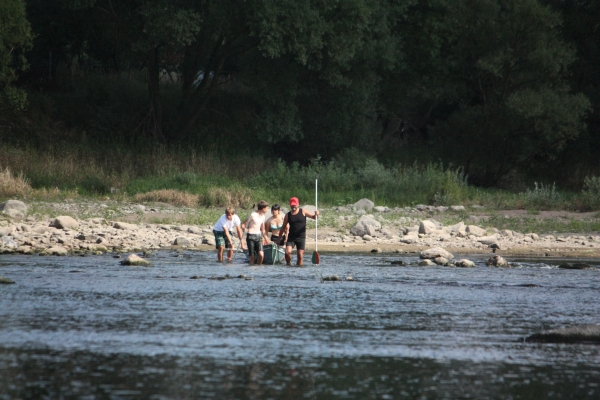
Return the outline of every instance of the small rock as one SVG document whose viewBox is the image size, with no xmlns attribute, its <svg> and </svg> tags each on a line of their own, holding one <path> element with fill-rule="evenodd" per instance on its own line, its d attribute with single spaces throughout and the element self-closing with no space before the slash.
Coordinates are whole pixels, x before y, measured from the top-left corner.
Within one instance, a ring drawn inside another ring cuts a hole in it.
<svg viewBox="0 0 600 400">
<path fill-rule="evenodd" d="M 372 253 L 381 253 L 382 251 L 382 249 L 380 248 L 374 248 L 376 249 L 372 249 L 371 252 Z"/>
</svg>

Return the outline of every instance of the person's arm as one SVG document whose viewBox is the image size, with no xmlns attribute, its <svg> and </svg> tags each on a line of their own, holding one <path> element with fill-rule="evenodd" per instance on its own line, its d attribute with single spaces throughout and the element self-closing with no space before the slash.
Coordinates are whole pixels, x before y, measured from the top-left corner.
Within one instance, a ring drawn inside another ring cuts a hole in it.
<svg viewBox="0 0 600 400">
<path fill-rule="evenodd" d="M 223 231 L 227 241 L 231 244 L 233 248 L 233 243 L 232 238 L 230 234 L 229 229 L 228 230 L 227 226 L 222 227 L 224 228 Z"/>
<path fill-rule="evenodd" d="M 263 245 L 269 244 L 268 243 L 268 235 L 266 231 L 265 225 L 264 221 L 261 225 L 261 230 L 263 237 Z"/>
<path fill-rule="evenodd" d="M 303 209 L 302 211 L 305 217 L 313 219 L 316 219 L 319 214 L 320 214 L 318 210 L 315 210 L 315 214 L 308 212 Z"/>
<path fill-rule="evenodd" d="M 236 226 L 238 237 L 239 238 L 242 250 L 246 249 L 245 248 L 245 245 L 243 239 L 242 241 L 243 235 L 242 230 L 239 224 Z"/>
<path fill-rule="evenodd" d="M 283 236 L 282 235 L 287 232 L 288 224 L 288 216 L 287 213 L 284 219 L 283 224 L 279 231 L 278 236 L 279 238 L 283 238 Z"/>
</svg>

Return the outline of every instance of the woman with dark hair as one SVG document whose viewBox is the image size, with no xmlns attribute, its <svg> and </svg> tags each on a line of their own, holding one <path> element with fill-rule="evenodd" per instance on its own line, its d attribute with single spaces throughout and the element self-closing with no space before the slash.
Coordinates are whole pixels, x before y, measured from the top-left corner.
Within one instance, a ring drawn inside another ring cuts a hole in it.
<svg viewBox="0 0 600 400">
<path fill-rule="evenodd" d="M 271 208 L 271 212 L 272 216 L 266 221 L 265 225 L 267 233 L 271 233 L 271 242 L 278 244 L 280 243 L 281 239 L 279 235 L 280 230 L 283 225 L 284 218 L 281 214 L 280 207 L 278 204 L 274 204 Z M 287 232 L 283 234 L 283 238 L 287 237 Z"/>
</svg>

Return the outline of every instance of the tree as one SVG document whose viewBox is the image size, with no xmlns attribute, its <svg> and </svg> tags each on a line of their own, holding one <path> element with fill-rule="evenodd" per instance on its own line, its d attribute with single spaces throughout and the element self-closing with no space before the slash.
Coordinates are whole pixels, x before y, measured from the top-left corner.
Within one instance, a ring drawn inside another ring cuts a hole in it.
<svg viewBox="0 0 600 400">
<path fill-rule="evenodd" d="M 26 18 L 25 6 L 22 0 L 3 0 L 0 4 L 0 102 L 7 104 L 16 109 L 24 109 L 26 105 L 26 93 L 11 84 L 17 79 L 19 73 L 27 68 L 27 62 L 24 54 L 30 49 L 32 41 L 32 35 L 29 23 Z"/>
<path fill-rule="evenodd" d="M 577 137 L 585 129 L 584 118 L 589 109 L 589 101 L 581 94 L 573 94 L 568 86 L 569 67 L 574 59 L 574 52 L 560 38 L 560 16 L 536 0 L 440 0 L 436 2 L 420 2 L 410 11 L 425 18 L 418 25 L 420 38 L 417 45 L 407 47 L 407 58 L 414 77 L 424 64 L 423 72 L 413 83 L 402 81 L 404 91 L 413 95 L 418 101 L 399 113 L 420 133 L 432 151 L 439 148 L 442 159 L 451 159 L 463 166 L 473 180 L 482 184 L 494 184 L 511 169 L 517 167 L 526 168 L 553 158 L 562 150 L 567 142 Z M 421 115 L 426 122 L 415 123 L 413 115 Z"/>
</svg>

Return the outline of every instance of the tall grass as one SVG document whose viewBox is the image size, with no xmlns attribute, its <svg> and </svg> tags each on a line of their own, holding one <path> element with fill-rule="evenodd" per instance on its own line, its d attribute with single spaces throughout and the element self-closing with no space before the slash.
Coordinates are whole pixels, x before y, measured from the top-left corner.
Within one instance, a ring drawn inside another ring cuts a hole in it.
<svg viewBox="0 0 600 400">
<path fill-rule="evenodd" d="M 28 181 L 24 176 L 22 172 L 18 175 L 14 176 L 9 168 L 6 168 L 3 170 L 0 169 L 0 194 L 3 194 L 8 197 L 23 197 L 30 193 L 32 189 Z"/>
<path fill-rule="evenodd" d="M 374 159 L 366 159 L 362 166 L 355 167 L 343 165 L 335 161 L 327 163 L 315 162 L 305 168 L 296 163 L 288 166 L 281 160 L 272 168 L 255 176 L 251 181 L 254 186 L 265 185 L 274 191 L 304 197 L 304 202 L 311 202 L 314 195 L 315 178 L 319 179 L 319 198 L 330 204 L 345 204 L 356 201 L 362 197 L 366 197 L 381 204 L 391 205 L 424 203 L 453 204 L 468 197 L 471 190 L 461 169 L 444 168 L 442 164 L 429 164 L 422 166 L 415 164 L 408 166 L 399 165 L 394 168 L 387 168 Z"/>
<path fill-rule="evenodd" d="M 73 145 L 62 147 L 50 147 L 45 151 L 7 146 L 0 147 L 0 198 L 23 197 L 50 199 L 83 196 L 94 196 L 141 201 L 159 201 L 188 206 L 234 206 L 244 208 L 263 199 L 271 203 L 286 203 L 291 196 L 299 197 L 302 204 L 313 203 L 315 196 L 315 178 L 319 179 L 319 205 L 350 205 L 365 196 L 379 205 L 398 206 L 415 205 L 419 203 L 436 205 L 479 204 L 492 209 L 515 209 L 544 210 L 559 209 L 584 211 L 597 210 L 600 206 L 600 178 L 588 177 L 583 191 L 579 193 L 562 192 L 555 186 L 536 182 L 532 188 L 520 193 L 513 193 L 496 189 L 481 189 L 470 186 L 462 169 L 437 163 L 385 166 L 373 158 L 348 151 L 328 163 L 317 159 L 307 166 L 241 155 L 226 158 L 215 153 L 201 153 L 189 148 L 158 146 L 150 148 L 91 147 Z"/>
</svg>

